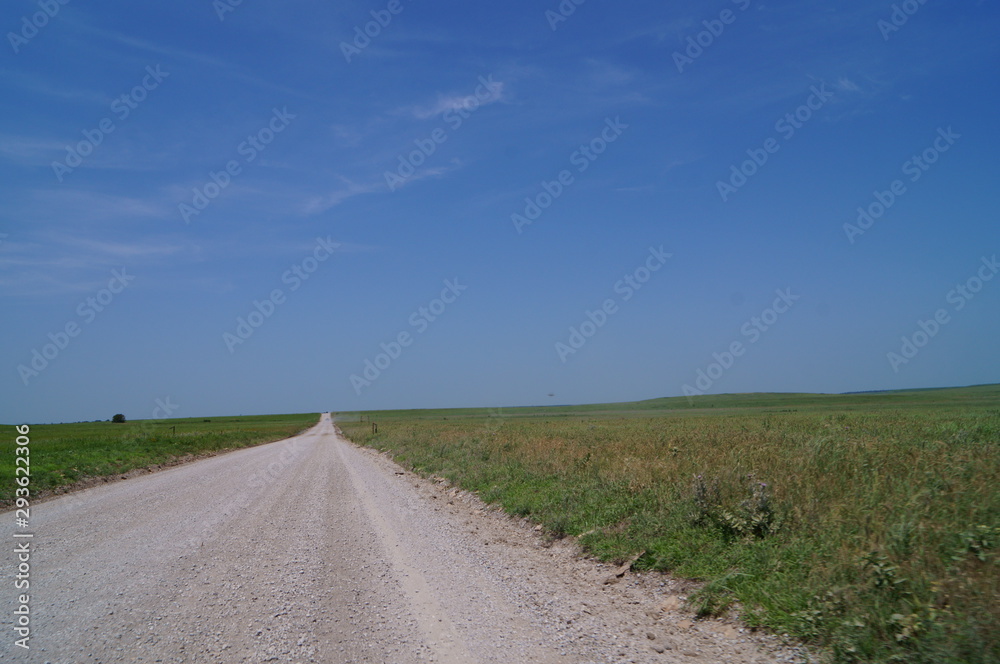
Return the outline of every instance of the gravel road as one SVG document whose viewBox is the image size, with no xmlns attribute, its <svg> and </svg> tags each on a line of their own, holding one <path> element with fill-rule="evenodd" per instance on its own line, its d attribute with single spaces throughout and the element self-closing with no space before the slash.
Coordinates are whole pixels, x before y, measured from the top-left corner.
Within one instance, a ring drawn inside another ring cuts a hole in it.
<svg viewBox="0 0 1000 664">
<path fill-rule="evenodd" d="M 297 437 L 82 491 L 33 506 L 30 585 L 31 629 L 30 651 L 15 645 L 14 612 L 17 607 L 12 571 L 16 568 L 13 512 L 0 517 L 0 534 L 8 544 L 2 597 L 0 661 L 75 664 L 131 662 L 442 663 L 730 662 L 749 663 L 801 661 L 804 652 L 722 622 L 695 621 L 678 606 L 689 586 L 658 574 L 628 574 L 614 583 L 605 583 L 614 568 L 581 558 L 572 539 L 554 543 L 523 521 L 507 517 L 458 489 L 408 473 L 377 452 L 355 447 L 339 436 L 328 414 L 314 428 Z"/>
</svg>

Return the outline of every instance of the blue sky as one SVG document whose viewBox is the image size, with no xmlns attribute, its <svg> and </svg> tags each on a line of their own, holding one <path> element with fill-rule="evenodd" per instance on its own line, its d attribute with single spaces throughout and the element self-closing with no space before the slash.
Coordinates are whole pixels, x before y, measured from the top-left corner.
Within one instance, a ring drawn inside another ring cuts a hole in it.
<svg viewBox="0 0 1000 664">
<path fill-rule="evenodd" d="M 997 164 L 1000 8 L 983 0 L 886 2 L 588 2 L 497 3 L 180 1 L 162 5 L 17 0 L 2 8 L 0 167 L 1 422 L 75 421 L 125 413 L 130 419 L 410 407 L 491 406 L 618 401 L 701 392 L 793 391 L 834 392 L 997 382 L 1000 302 Z M 859 206 L 874 213 L 858 227 Z"/>
</svg>

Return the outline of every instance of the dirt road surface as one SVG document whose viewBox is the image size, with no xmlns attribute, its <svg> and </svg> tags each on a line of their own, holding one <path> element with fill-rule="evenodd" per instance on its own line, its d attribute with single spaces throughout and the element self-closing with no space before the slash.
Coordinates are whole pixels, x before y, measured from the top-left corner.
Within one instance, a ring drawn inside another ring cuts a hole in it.
<svg viewBox="0 0 1000 664">
<path fill-rule="evenodd" d="M 136 662 L 189 663 L 521 663 L 700 662 L 753 663 L 801 661 L 801 651 L 780 646 L 774 638 L 751 634 L 736 624 L 694 620 L 678 606 L 688 586 L 657 574 L 628 574 L 613 584 L 604 582 L 615 569 L 580 557 L 572 539 L 553 543 L 526 523 L 486 507 L 474 496 L 409 473 L 376 452 L 355 447 L 340 438 L 328 414 L 301 436 L 74 493 L 31 508 L 30 651 L 15 645 L 15 613 L 22 590 L 15 590 L 14 513 L 0 515 L 5 575 L 0 601 L 0 661 L 64 664 Z"/>
</svg>

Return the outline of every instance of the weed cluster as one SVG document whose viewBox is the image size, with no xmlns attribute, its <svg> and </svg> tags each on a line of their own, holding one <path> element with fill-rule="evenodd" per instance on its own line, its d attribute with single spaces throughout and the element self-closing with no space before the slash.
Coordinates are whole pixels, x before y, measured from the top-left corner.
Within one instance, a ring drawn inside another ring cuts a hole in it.
<svg viewBox="0 0 1000 664">
<path fill-rule="evenodd" d="M 715 527 L 726 537 L 732 539 L 763 538 L 776 533 L 779 529 L 779 523 L 767 483 L 757 481 L 752 473 L 745 476 L 744 495 L 749 494 L 735 506 L 727 506 L 723 504 L 717 480 L 705 480 L 701 474 L 695 477 L 693 492 L 693 502 L 696 510 L 692 516 L 693 525 Z"/>
</svg>

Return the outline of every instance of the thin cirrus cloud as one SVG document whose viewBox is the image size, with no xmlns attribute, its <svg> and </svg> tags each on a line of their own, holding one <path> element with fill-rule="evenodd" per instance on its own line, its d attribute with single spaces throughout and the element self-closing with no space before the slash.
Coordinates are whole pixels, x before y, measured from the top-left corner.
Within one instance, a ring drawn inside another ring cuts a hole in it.
<svg viewBox="0 0 1000 664">
<path fill-rule="evenodd" d="M 97 105 L 107 105 L 113 100 L 105 94 L 101 92 L 71 87 L 66 85 L 56 85 L 41 79 L 37 76 L 31 76 L 15 70 L 4 70 L 3 75 L 10 84 L 17 86 L 21 91 L 35 95 L 57 99 L 63 102 L 86 103 Z"/>
<path fill-rule="evenodd" d="M 47 297 L 91 291 L 107 279 L 102 271 L 140 263 L 144 265 L 165 264 L 175 256 L 186 252 L 185 246 L 167 241 L 111 242 L 58 234 L 47 234 L 34 240 L 5 243 L 2 264 L 5 273 L 0 279 L 0 287 L 8 297 Z"/>
<path fill-rule="evenodd" d="M 305 93 L 301 90 L 276 83 L 260 76 L 249 72 L 247 68 L 234 63 L 231 59 L 171 46 L 164 46 L 146 39 L 125 35 L 113 30 L 98 28 L 86 22 L 78 21 L 76 26 L 82 34 L 88 34 L 95 38 L 86 40 L 86 46 L 93 49 L 108 51 L 113 57 L 119 57 L 124 53 L 133 53 L 138 52 L 177 63 L 195 67 L 200 71 L 212 72 L 217 81 L 221 75 L 224 79 L 249 84 L 257 88 L 276 92 L 302 99 L 315 99 L 314 95 Z M 144 60 L 138 64 L 150 64 Z"/>
<path fill-rule="evenodd" d="M 158 197 L 149 197 L 123 196 L 79 189 L 50 188 L 33 190 L 30 194 L 30 202 L 22 213 L 43 222 L 53 217 L 71 218 L 76 222 L 87 221 L 116 222 L 140 219 L 166 219 L 176 210 Z"/>
<path fill-rule="evenodd" d="M 117 264 L 124 260 L 154 260 L 159 257 L 166 258 L 185 251 L 184 245 L 164 241 L 122 242 L 112 242 L 96 240 L 75 236 L 67 236 L 56 234 L 47 234 L 33 241 L 13 242 L 5 243 L 5 254 L 3 260 L 4 266 L 18 266 L 28 268 L 65 268 L 70 269 Z"/>
<path fill-rule="evenodd" d="M 632 69 L 627 69 L 606 61 L 591 58 L 586 60 L 588 66 L 590 70 L 589 75 L 592 84 L 599 87 L 616 87 L 631 84 L 637 79 L 638 73 Z"/>
<path fill-rule="evenodd" d="M 341 177 L 342 187 L 324 195 L 312 197 L 305 201 L 302 207 L 302 212 L 307 215 L 315 215 L 326 211 L 341 204 L 347 200 L 357 196 L 386 189 L 384 182 L 360 184 Z"/>
<path fill-rule="evenodd" d="M 113 30 L 99 28 L 85 21 L 76 21 L 75 26 L 80 34 L 86 34 L 92 38 L 86 41 L 95 49 L 115 49 L 117 53 L 124 49 L 143 52 L 177 61 L 186 61 L 203 67 L 207 67 L 218 70 L 233 70 L 234 66 L 224 60 L 200 53 L 173 47 L 165 47 L 143 39 L 122 34 Z"/>
<path fill-rule="evenodd" d="M 444 96 L 439 96 L 435 102 L 429 105 L 417 105 L 404 108 L 402 112 L 420 120 L 435 118 L 450 111 L 472 111 L 481 107 L 505 101 L 505 83 L 492 81 L 489 90 L 489 96 L 484 99 L 473 94 L 455 94 Z"/>
<path fill-rule="evenodd" d="M 840 77 L 834 86 L 836 89 L 847 92 L 862 92 L 861 87 L 846 77 Z"/>
<path fill-rule="evenodd" d="M 51 138 L 43 138 L 35 136 L 0 135 L 0 157 L 6 160 L 21 166 L 49 166 L 55 155 L 64 148 L 65 143 Z"/>
<path fill-rule="evenodd" d="M 124 259 L 147 258 L 159 256 L 171 256 L 185 250 L 182 245 L 159 242 L 143 242 L 129 243 L 102 241 L 78 237 L 65 240 L 64 244 L 92 257 L 102 256 L 108 259 Z"/>
</svg>

